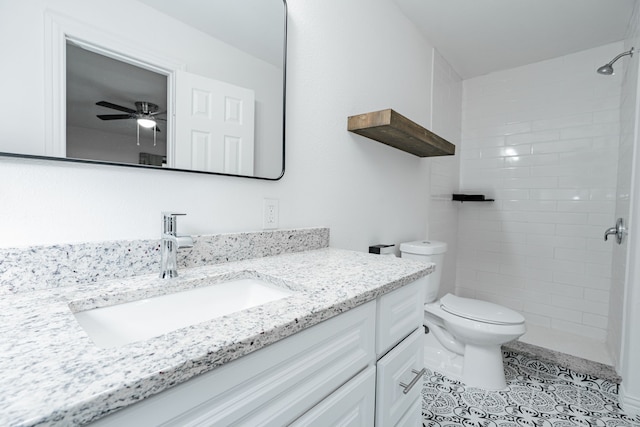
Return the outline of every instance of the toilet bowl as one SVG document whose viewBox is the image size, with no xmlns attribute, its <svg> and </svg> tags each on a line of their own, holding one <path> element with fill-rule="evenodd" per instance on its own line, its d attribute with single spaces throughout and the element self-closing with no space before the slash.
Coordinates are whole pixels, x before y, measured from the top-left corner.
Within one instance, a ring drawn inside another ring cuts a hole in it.
<svg viewBox="0 0 640 427">
<path fill-rule="evenodd" d="M 424 323 L 435 337 L 437 342 L 431 342 L 429 351 L 432 361 L 435 348 L 436 354 L 443 354 L 442 349 L 452 352 L 461 357 L 461 361 L 454 365 L 454 371 L 442 360 L 448 360 L 448 355 L 435 361 L 444 374 L 459 379 L 467 385 L 490 390 L 499 390 L 507 388 L 503 368 L 501 345 L 518 338 L 526 332 L 524 318 L 517 312 L 495 304 L 448 294 L 436 302 L 425 304 Z"/>
<path fill-rule="evenodd" d="M 506 388 L 501 348 L 502 344 L 518 338 L 526 332 L 525 320 L 520 313 L 497 304 L 448 294 L 437 300 L 446 243 L 433 241 L 418 241 L 400 244 L 402 257 L 436 263 L 436 271 L 427 277 L 425 287 L 424 324 L 428 330 L 425 340 L 425 365 L 429 368 L 444 374 L 453 379 L 459 380 L 469 386 L 482 388 L 488 390 L 500 390 Z"/>
</svg>

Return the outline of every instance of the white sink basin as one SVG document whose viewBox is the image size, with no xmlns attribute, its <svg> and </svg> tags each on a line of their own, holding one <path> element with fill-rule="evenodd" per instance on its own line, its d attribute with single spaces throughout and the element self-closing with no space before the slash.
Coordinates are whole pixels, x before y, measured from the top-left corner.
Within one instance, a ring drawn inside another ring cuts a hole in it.
<svg viewBox="0 0 640 427">
<path fill-rule="evenodd" d="M 257 278 L 240 278 L 211 285 L 125 303 L 73 313 L 77 320 L 97 346 L 105 348 L 116 347 L 130 343 L 151 338 L 182 328 L 290 296 L 293 292 L 283 289 Z"/>
</svg>

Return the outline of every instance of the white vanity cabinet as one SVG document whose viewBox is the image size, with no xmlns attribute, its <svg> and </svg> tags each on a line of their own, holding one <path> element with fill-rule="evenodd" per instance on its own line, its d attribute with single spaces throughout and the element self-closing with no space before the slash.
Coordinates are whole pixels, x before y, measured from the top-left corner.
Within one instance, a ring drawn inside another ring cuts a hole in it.
<svg viewBox="0 0 640 427">
<path fill-rule="evenodd" d="M 421 425 L 421 414 L 420 407 L 424 368 L 422 323 L 423 317 L 423 302 L 424 282 L 427 278 L 422 278 L 409 285 L 383 296 L 378 299 L 376 330 L 377 375 L 376 388 L 376 406 L 375 423 L 376 427 Z"/>
<path fill-rule="evenodd" d="M 410 335 L 377 362 L 376 407 L 376 426 L 387 426 L 410 425 L 401 420 L 405 417 L 413 417 L 410 413 L 416 402 L 420 402 L 424 371 L 423 344 L 423 333 L 421 329 L 417 329 Z"/>
<path fill-rule="evenodd" d="M 93 426 L 278 426 L 323 426 L 342 425 L 376 427 L 420 425 L 420 410 L 419 399 L 422 382 L 416 380 L 410 392 L 402 393 L 407 383 L 412 381 L 411 370 L 420 371 L 422 348 L 419 332 L 422 321 L 422 283 L 418 281 L 263 348 L 94 422 Z"/>
<path fill-rule="evenodd" d="M 411 284 L 378 298 L 376 313 L 376 366 L 369 368 L 334 393 L 294 423 L 295 427 L 307 426 L 320 427 L 336 426 L 381 427 L 414 427 L 422 425 L 421 408 L 421 399 L 423 367 L 423 334 L 422 330 L 424 277 Z"/>
</svg>

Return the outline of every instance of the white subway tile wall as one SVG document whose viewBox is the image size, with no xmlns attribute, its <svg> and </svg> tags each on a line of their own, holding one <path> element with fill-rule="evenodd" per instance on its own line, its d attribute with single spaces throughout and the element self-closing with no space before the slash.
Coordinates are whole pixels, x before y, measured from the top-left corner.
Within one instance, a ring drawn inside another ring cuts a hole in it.
<svg viewBox="0 0 640 427">
<path fill-rule="evenodd" d="M 595 69 L 625 49 L 623 43 L 619 42 L 586 51 L 463 81 L 463 100 L 460 192 L 479 193 L 497 200 L 491 203 L 464 203 L 459 209 L 459 223 L 456 289 L 457 294 L 499 303 L 522 312 L 528 323 L 605 341 L 608 325 L 613 243 L 603 241 L 604 230 L 614 223 L 620 128 L 620 106 L 622 77 L 618 74 L 608 77 L 597 74 Z"/>
</svg>

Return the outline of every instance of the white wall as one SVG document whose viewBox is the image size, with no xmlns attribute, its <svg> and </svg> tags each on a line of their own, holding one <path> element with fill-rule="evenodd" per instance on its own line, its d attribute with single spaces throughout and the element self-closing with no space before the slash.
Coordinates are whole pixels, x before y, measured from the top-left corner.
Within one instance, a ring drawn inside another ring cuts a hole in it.
<svg viewBox="0 0 640 427">
<path fill-rule="evenodd" d="M 464 81 L 463 116 L 463 137 L 461 187 L 464 192 L 476 191 L 497 198 L 493 203 L 465 203 L 460 208 L 459 223 L 457 289 L 460 294 L 498 302 L 522 312 L 529 323 L 593 338 L 604 342 L 607 330 L 611 277 L 611 255 L 614 242 L 603 242 L 603 231 L 614 223 L 621 75 L 607 77 L 594 73 L 597 67 L 623 50 L 621 42 L 586 51 Z"/>
<path fill-rule="evenodd" d="M 332 246 L 366 251 L 368 245 L 380 242 L 399 242 L 426 237 L 429 185 L 428 166 L 419 158 L 346 131 L 347 116 L 389 107 L 428 127 L 430 114 L 432 49 L 392 2 L 385 0 L 365 0 L 308 2 L 301 0 L 289 0 L 289 51 L 287 108 L 287 170 L 282 181 L 268 182 L 219 176 L 159 171 L 143 171 L 129 168 L 72 164 L 5 158 L 0 158 L 0 193 L 3 207 L 0 211 L 0 246 L 5 247 L 112 239 L 158 238 L 161 210 L 178 210 L 188 214 L 180 223 L 181 232 L 196 234 L 261 229 L 263 197 L 280 199 L 280 227 L 330 226 Z M 14 84 L 35 85 L 34 92 L 41 90 L 38 74 L 15 75 L 11 73 Z M 16 135 L 21 138 L 42 138 L 42 134 L 25 131 Z"/>
<path fill-rule="evenodd" d="M 458 192 L 459 184 L 461 142 L 462 86 L 462 80 L 440 54 L 436 51 L 434 55 L 433 78 L 433 87 L 432 130 L 456 146 L 456 156 L 443 156 L 426 159 L 430 167 L 430 195 L 428 217 L 428 235 L 429 239 L 447 242 L 448 247 L 441 279 L 440 295 L 455 292 L 455 287 L 458 226 L 458 214 L 459 202 L 452 202 L 452 194 Z"/>
</svg>

